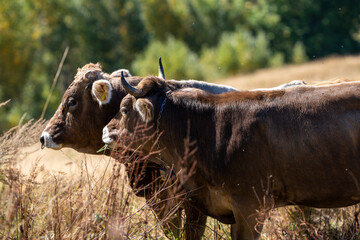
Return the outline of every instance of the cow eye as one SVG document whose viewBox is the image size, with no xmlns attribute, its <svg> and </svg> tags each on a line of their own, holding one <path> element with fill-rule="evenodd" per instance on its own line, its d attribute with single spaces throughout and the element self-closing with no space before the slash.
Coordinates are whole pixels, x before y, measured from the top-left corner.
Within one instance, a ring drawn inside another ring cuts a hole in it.
<svg viewBox="0 0 360 240">
<path fill-rule="evenodd" d="M 122 115 L 126 115 L 128 112 L 128 111 L 126 107 L 122 107 L 121 110 L 120 110 Z"/>
<path fill-rule="evenodd" d="M 75 99 L 70 98 L 67 104 L 69 107 L 75 106 L 76 104 L 76 103 Z"/>
</svg>

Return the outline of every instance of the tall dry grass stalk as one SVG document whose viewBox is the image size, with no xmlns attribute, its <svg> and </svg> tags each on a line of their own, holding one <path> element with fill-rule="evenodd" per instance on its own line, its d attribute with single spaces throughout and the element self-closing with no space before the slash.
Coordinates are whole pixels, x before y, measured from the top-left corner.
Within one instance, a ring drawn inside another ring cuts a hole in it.
<svg viewBox="0 0 360 240">
<path fill-rule="evenodd" d="M 56 84 L 59 76 L 60 76 L 61 71 L 65 60 L 67 56 L 69 50 L 69 46 L 67 46 L 63 54 L 62 58 L 60 62 L 55 76 L 47 98 L 42 111 L 40 119 L 44 118 L 45 114 L 47 108 L 51 97 Z"/>
<path fill-rule="evenodd" d="M 0 107 L 3 107 L 4 106 L 11 101 L 10 99 L 4 102 L 0 103 Z"/>
</svg>

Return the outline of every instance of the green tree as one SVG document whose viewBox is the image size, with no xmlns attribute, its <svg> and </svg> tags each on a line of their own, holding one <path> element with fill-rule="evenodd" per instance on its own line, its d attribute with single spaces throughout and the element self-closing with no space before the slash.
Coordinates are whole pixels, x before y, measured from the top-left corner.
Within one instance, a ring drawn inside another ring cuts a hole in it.
<svg viewBox="0 0 360 240">
<path fill-rule="evenodd" d="M 277 8 L 277 12 L 281 18 L 280 22 L 274 30 L 277 38 L 273 40 L 271 44 L 275 49 L 287 52 L 288 60 L 291 56 L 290 51 L 298 41 L 303 43 L 306 49 L 307 56 L 312 57 L 322 57 L 331 54 L 337 53 L 342 54 L 355 53 L 360 51 L 360 45 L 358 41 L 355 37 L 355 33 L 359 33 L 360 13 L 360 4 L 354 4 L 354 0 L 335 1 L 321 0 L 317 1 L 305 0 L 296 1 L 274 0 L 273 3 Z"/>
<path fill-rule="evenodd" d="M 264 32 L 260 32 L 254 36 L 251 32 L 244 29 L 239 29 L 235 32 L 231 32 L 223 33 L 219 42 L 218 46 L 211 51 L 206 50 L 202 52 L 201 61 L 207 67 L 204 72 L 205 78 L 213 78 L 213 76 L 217 77 L 217 75 L 213 73 L 218 70 L 221 75 L 235 74 L 241 72 L 249 72 L 259 68 L 267 67 L 273 53 L 270 50 L 268 41 Z M 207 72 L 212 74 L 212 76 L 208 75 Z M 210 67 L 214 70 L 209 70 Z"/>
</svg>

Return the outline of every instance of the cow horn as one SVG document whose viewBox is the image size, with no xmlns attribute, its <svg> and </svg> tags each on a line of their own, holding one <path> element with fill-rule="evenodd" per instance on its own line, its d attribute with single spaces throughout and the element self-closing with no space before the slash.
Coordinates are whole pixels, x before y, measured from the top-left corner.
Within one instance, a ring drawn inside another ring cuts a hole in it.
<svg viewBox="0 0 360 240">
<path fill-rule="evenodd" d="M 159 59 L 158 73 L 158 77 L 164 79 L 165 81 L 165 76 L 163 67 L 161 59 L 161 56 Z"/>
<path fill-rule="evenodd" d="M 141 90 L 136 88 L 132 86 L 125 80 L 123 70 L 121 73 L 121 82 L 123 87 L 126 91 L 127 92 L 135 97 L 140 97 L 142 96 L 142 92 Z"/>
</svg>

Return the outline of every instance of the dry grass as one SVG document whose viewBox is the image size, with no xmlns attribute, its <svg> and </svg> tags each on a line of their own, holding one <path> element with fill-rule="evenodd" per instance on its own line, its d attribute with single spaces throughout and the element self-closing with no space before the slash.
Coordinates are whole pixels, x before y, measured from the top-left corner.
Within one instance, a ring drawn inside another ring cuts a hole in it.
<svg viewBox="0 0 360 240">
<path fill-rule="evenodd" d="M 122 239 L 126 238 L 137 239 L 142 239 L 146 236 L 152 239 L 165 238 L 163 233 L 149 207 L 142 201 L 136 200 L 128 186 L 127 180 L 123 165 L 108 158 L 106 165 L 101 168 L 89 168 L 86 155 L 81 161 L 77 172 L 72 174 L 60 171 L 48 171 L 41 164 L 41 159 L 35 159 L 27 175 L 23 173 L 17 162 L 27 157 L 23 149 L 36 143 L 44 126 L 44 121 L 31 122 L 18 126 L 3 134 L 0 139 L 0 235 L 2 239 Z"/>
<path fill-rule="evenodd" d="M 142 198 L 135 197 L 129 188 L 123 165 L 106 156 L 95 157 L 68 150 L 58 151 L 47 150 L 41 151 L 37 142 L 45 121 L 32 121 L 11 129 L 0 136 L 0 239 L 153 239 L 167 239 L 152 211 Z M 267 211 L 271 206 L 264 205 L 259 211 L 259 222 L 264 225 L 261 239 L 360 239 L 359 223 L 358 219 L 359 211 L 358 205 L 346 208 L 321 210 L 317 209 L 301 208 L 294 206 Z M 257 71 L 255 74 L 226 79 L 220 82 L 244 89 L 273 86 L 296 79 L 314 82 L 344 77 L 352 80 L 360 79 L 360 57 L 352 57 L 326 59 L 297 66 L 288 66 L 284 68 Z M 230 239 L 230 227 L 208 217 L 204 239 Z M 171 233 L 167 233 L 168 238 L 174 238 Z M 6 104 L 0 102 L 0 107 Z"/>
<path fill-rule="evenodd" d="M 295 80 L 303 80 L 308 83 L 313 83 L 340 78 L 344 78 L 352 80 L 360 80 L 360 56 L 348 56 L 344 57 L 333 57 L 315 60 L 307 63 L 295 65 L 289 65 L 277 68 L 259 70 L 251 74 L 239 75 L 230 77 L 217 81 L 217 83 L 226 84 L 239 89 L 248 89 L 272 87 Z"/>
</svg>

